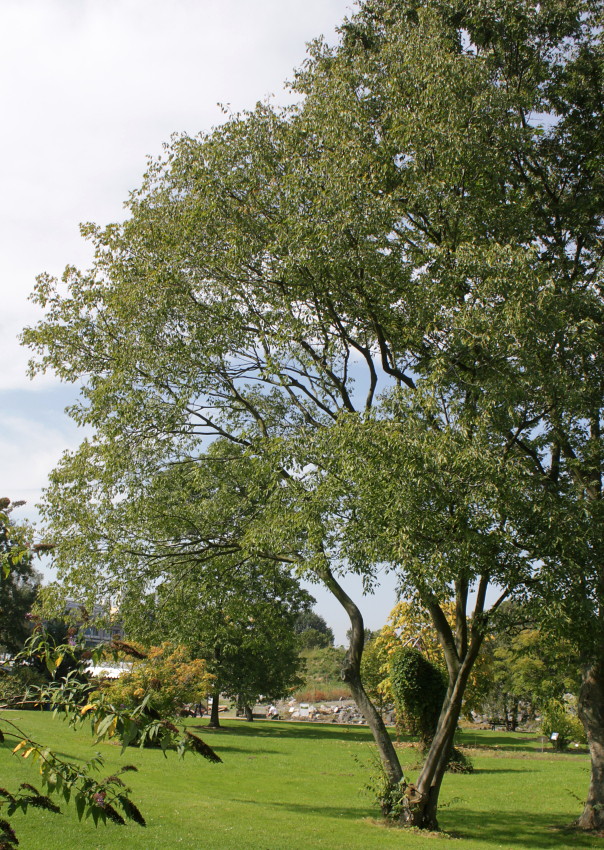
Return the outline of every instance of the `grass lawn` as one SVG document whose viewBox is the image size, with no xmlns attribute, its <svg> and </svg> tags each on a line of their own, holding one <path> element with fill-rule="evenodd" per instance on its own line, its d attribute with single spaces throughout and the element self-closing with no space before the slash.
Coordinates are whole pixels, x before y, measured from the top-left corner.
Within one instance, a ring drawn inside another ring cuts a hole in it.
<svg viewBox="0 0 604 850">
<path fill-rule="evenodd" d="M 587 788 L 589 763 L 586 755 L 542 753 L 540 741 L 528 735 L 469 731 L 460 734 L 460 743 L 471 747 L 476 770 L 472 775 L 447 775 L 443 788 L 440 821 L 446 836 L 420 834 L 381 826 L 370 793 L 363 791 L 374 755 L 369 732 L 365 728 L 323 724 L 226 721 L 224 731 L 200 732 L 225 761 L 216 766 L 188 754 L 182 762 L 172 753 L 165 759 L 160 752 L 131 749 L 121 758 L 119 745 L 107 742 L 93 747 L 87 727 L 75 732 L 46 713 L 10 712 L 33 736 L 69 756 L 88 758 L 96 748 L 105 757 L 107 774 L 126 762 L 135 764 L 141 772 L 126 774 L 135 800 L 147 819 L 148 827 L 106 825 L 95 828 L 91 820 L 79 824 L 72 807 L 63 805 L 61 816 L 33 810 L 26 815 L 16 814 L 11 820 L 24 850 L 140 850 L 172 850 L 178 848 L 212 848 L 216 850 L 303 850 L 317 847 L 332 850 L 408 850 L 450 846 L 454 850 L 521 850 L 604 847 L 604 840 L 572 834 L 560 829 L 578 815 Z M 0 746 L 0 785 L 13 790 L 21 781 L 37 782 L 35 766 L 11 754 L 13 741 Z M 417 761 L 415 749 L 402 747 L 402 758 L 408 766 Z M 198 728 L 203 721 L 191 721 Z"/>
</svg>

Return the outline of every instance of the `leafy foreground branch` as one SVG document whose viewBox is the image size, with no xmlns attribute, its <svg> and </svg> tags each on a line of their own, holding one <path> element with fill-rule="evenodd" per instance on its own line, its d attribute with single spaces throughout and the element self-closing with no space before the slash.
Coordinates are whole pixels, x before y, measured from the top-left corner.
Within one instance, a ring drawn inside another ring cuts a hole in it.
<svg viewBox="0 0 604 850">
<path fill-rule="evenodd" d="M 38 762 L 43 792 L 30 783 L 22 783 L 15 792 L 0 787 L 0 807 L 6 806 L 8 818 L 20 809 L 24 814 L 31 806 L 60 814 L 61 809 L 50 797 L 55 796 L 75 805 L 79 819 L 92 817 L 94 824 L 112 822 L 124 826 L 128 820 L 146 826 L 145 818 L 130 797 L 131 791 L 120 777 L 124 774 L 138 769 L 132 765 L 125 765 L 113 774 L 100 779 L 92 775 L 103 767 L 104 759 L 97 753 L 83 764 L 61 757 L 50 748 L 32 738 L 16 723 L 2 715 L 0 719 L 0 744 L 11 738 L 17 742 L 13 749 L 13 755 Z M 121 740 L 122 752 L 135 741 L 140 746 L 151 744 L 160 746 L 165 756 L 168 749 L 175 749 L 182 758 L 187 750 L 196 753 L 214 763 L 222 762 L 220 757 L 197 736 L 165 719 L 153 717 L 146 711 L 151 695 L 147 693 L 139 706 L 133 709 L 115 707 L 101 691 L 91 692 L 90 684 L 82 675 L 81 662 L 60 681 L 52 680 L 46 685 L 28 689 L 26 700 L 41 706 L 46 705 L 56 716 L 61 715 L 75 728 L 89 718 L 95 742 L 115 737 Z M 22 663 L 35 659 L 43 661 L 49 671 L 56 671 L 67 656 L 82 658 L 82 646 L 68 645 L 53 646 L 47 635 L 39 629 L 30 639 L 16 661 Z M 0 850 L 12 850 L 20 843 L 9 821 L 0 818 Z M 99 647 L 92 651 L 84 651 L 83 655 L 97 661 L 105 648 Z"/>
</svg>

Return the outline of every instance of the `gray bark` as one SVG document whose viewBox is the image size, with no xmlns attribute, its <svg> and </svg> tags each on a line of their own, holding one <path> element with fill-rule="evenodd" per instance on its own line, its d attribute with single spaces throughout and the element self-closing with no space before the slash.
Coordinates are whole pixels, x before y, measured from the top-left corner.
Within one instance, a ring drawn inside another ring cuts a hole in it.
<svg viewBox="0 0 604 850">
<path fill-rule="evenodd" d="M 578 712 L 586 731 L 591 759 L 591 776 L 588 794 L 584 810 L 576 825 L 579 829 L 599 831 L 604 830 L 604 661 L 590 666 L 584 673 L 583 680 L 579 695 Z"/>
<path fill-rule="evenodd" d="M 321 576 L 325 584 L 338 600 L 347 612 L 351 623 L 350 642 L 342 672 L 342 679 L 349 685 L 356 704 L 368 724 L 377 747 L 382 766 L 390 784 L 393 788 L 403 782 L 404 776 L 396 751 L 381 716 L 366 693 L 362 684 L 360 668 L 364 644 L 364 626 L 362 616 L 358 608 L 336 580 L 330 570 L 326 568 Z"/>
</svg>

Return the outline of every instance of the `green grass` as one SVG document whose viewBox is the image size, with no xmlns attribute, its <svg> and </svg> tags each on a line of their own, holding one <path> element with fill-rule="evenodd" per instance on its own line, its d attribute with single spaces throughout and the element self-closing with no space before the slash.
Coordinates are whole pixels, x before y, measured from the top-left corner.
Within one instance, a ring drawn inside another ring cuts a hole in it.
<svg viewBox="0 0 604 850">
<path fill-rule="evenodd" d="M 73 810 L 64 804 L 61 816 L 35 811 L 11 819 L 24 850 L 110 850 L 166 850 L 176 848 L 215 848 L 219 850 L 304 850 L 308 848 L 359 850 L 410 850 L 449 846 L 454 850 L 534 850 L 538 848 L 604 847 L 604 840 L 568 834 L 561 828 L 577 816 L 587 788 L 589 763 L 586 755 L 542 753 L 540 739 L 526 735 L 469 731 L 460 735 L 461 742 L 473 747 L 475 774 L 446 776 L 442 794 L 441 826 L 451 837 L 420 834 L 381 826 L 370 795 L 363 791 L 373 757 L 369 733 L 365 728 L 318 724 L 226 721 L 224 732 L 200 732 L 225 760 L 220 766 L 189 755 L 182 762 L 172 753 L 165 759 L 158 751 L 131 749 L 121 758 L 119 746 L 106 742 L 94 748 L 86 728 L 76 732 L 46 713 L 9 713 L 34 735 L 68 756 L 87 758 L 96 748 L 106 758 L 108 774 L 124 763 L 135 763 L 141 772 L 127 775 L 135 799 L 147 819 L 148 827 L 106 825 L 95 828 L 90 820 L 79 824 Z M 36 782 L 35 766 L 11 754 L 13 741 L 0 747 L 0 784 L 11 789 L 23 781 Z M 417 761 L 417 751 L 407 746 L 400 751 L 407 765 Z"/>
</svg>

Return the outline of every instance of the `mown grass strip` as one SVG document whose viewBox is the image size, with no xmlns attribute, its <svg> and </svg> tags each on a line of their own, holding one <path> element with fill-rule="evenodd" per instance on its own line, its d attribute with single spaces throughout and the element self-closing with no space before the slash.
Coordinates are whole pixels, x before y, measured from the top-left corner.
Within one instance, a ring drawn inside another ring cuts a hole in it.
<svg viewBox="0 0 604 850">
<path fill-rule="evenodd" d="M 302 850 L 316 848 L 356 850 L 429 850 L 437 840 L 460 850 L 533 850 L 537 848 L 604 847 L 604 840 L 570 834 L 561 829 L 579 813 L 587 786 L 589 764 L 586 755 L 541 753 L 540 739 L 526 735 L 469 731 L 460 736 L 461 742 L 473 746 L 474 775 L 447 775 L 442 794 L 441 827 L 452 837 L 421 834 L 383 827 L 369 793 L 364 790 L 374 758 L 369 732 L 366 728 L 321 724 L 226 721 L 224 730 L 216 732 L 195 728 L 223 757 L 223 765 L 212 765 L 188 755 L 183 762 L 171 753 L 166 760 L 159 751 L 131 749 L 120 759 L 119 746 L 108 742 L 94 747 L 86 729 L 75 732 L 46 713 L 24 712 L 18 716 L 25 727 L 66 754 L 87 759 L 96 748 L 104 755 L 108 774 L 125 762 L 134 763 L 140 771 L 127 777 L 148 824 L 147 828 L 109 825 L 96 828 L 89 821 L 79 825 L 75 812 L 64 805 L 62 816 L 35 811 L 12 819 L 24 850 L 116 850 L 167 850 L 213 846 L 226 850 Z M 0 750 L 0 784 L 9 787 L 36 777 L 30 764 L 13 756 L 7 743 Z M 403 747 L 400 754 L 408 766 L 418 762 L 415 748 Z M 192 721 L 193 728 L 202 726 L 201 721 Z"/>
</svg>

